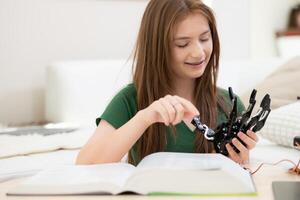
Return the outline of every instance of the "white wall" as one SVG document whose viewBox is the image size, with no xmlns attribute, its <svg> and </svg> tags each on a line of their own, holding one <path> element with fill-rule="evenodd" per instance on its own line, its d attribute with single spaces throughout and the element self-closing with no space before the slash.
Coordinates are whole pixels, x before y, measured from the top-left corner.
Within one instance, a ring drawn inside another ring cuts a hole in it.
<svg viewBox="0 0 300 200">
<path fill-rule="evenodd" d="M 222 0 L 214 0 L 212 6 L 216 13 L 221 42 L 222 58 L 227 60 L 240 59 L 262 59 L 277 56 L 278 52 L 276 46 L 276 40 L 275 35 L 276 31 L 284 29 L 287 24 L 289 9 L 298 2 L 299 4 L 300 0 Z"/>
<path fill-rule="evenodd" d="M 250 35 L 250 29 L 249 25 L 250 17 L 249 2 L 250 0 L 213 0 L 212 7 L 215 12 L 219 34 L 221 46 L 221 58 L 230 60 L 235 59 L 245 59 L 249 58 L 250 54 L 250 43 L 249 39 Z"/>
<path fill-rule="evenodd" d="M 44 120 L 44 101 L 45 69 L 48 64 L 58 60 L 127 58 L 130 54 L 134 44 L 141 16 L 148 0 L 0 0 L 0 122 L 14 124 L 35 122 Z M 274 32 L 285 26 L 288 8 L 300 0 L 214 0 L 211 5 L 216 12 L 221 40 L 222 58 L 227 60 L 242 59 L 264 58 L 276 55 L 276 48 L 274 42 Z"/>
<path fill-rule="evenodd" d="M 36 122 L 44 120 L 44 103 L 45 67 L 50 63 L 57 60 L 88 59 L 128 58 L 132 50 L 135 40 L 141 17 L 147 2 L 146 0 L 66 0 L 0 0 L 0 122 L 12 124 Z"/>
<path fill-rule="evenodd" d="M 276 44 L 276 39 L 275 35 L 276 31 L 285 29 L 287 25 L 289 11 L 292 6 L 300 2 L 299 0 L 263 0 L 265 1 L 257 0 L 249 0 L 250 2 L 250 37 L 250 57 L 254 59 L 259 59 L 267 57 L 274 56 L 278 55 Z"/>
</svg>

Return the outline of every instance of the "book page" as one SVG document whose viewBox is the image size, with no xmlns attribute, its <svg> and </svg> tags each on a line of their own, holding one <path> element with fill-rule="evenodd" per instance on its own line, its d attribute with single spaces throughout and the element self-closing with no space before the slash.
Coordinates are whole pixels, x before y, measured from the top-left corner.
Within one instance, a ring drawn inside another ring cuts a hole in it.
<svg viewBox="0 0 300 200">
<path fill-rule="evenodd" d="M 199 159 L 199 154 L 187 153 L 177 153 L 162 152 L 158 153 L 155 153 L 150 155 L 146 157 L 141 161 L 137 167 L 139 170 L 146 169 L 153 169 L 157 168 L 162 169 L 194 169 L 209 170 L 213 170 L 220 169 L 222 166 L 222 162 L 214 157 L 210 156 L 212 154 L 201 154 L 201 159 Z"/>
<path fill-rule="evenodd" d="M 136 168 L 132 165 L 124 163 L 113 163 L 109 164 L 89 165 L 79 165 L 63 166 L 46 170 L 43 171 L 23 182 L 15 192 L 21 191 L 26 193 L 37 194 L 63 194 L 96 193 L 103 192 L 112 193 L 119 192 L 120 188 L 124 185 L 128 177 L 132 174 L 135 169 Z M 13 190 L 9 193 L 14 193 Z"/>
<path fill-rule="evenodd" d="M 124 189 L 130 191 L 134 191 L 141 194 L 166 194 L 201 195 L 228 195 L 239 194 L 251 195 L 255 194 L 255 189 L 250 174 L 236 163 L 221 154 L 206 154 L 184 153 L 171 153 L 164 152 L 152 154 L 146 157 L 141 161 L 136 170 L 129 178 Z"/>
</svg>

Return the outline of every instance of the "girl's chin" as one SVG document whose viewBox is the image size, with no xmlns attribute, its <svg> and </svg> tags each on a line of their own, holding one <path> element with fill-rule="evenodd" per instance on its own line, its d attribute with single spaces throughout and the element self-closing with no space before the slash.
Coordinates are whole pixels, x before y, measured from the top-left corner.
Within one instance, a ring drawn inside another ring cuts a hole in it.
<svg viewBox="0 0 300 200">
<path fill-rule="evenodd" d="M 201 72 L 196 72 L 198 73 L 193 72 L 195 73 L 188 72 L 184 73 L 184 76 L 181 76 L 186 78 L 189 79 L 195 79 L 200 78 L 203 74 L 202 70 Z"/>
<path fill-rule="evenodd" d="M 199 73 L 190 74 L 191 79 L 192 78 L 200 78 L 203 74 L 203 72 Z"/>
<path fill-rule="evenodd" d="M 205 66 L 202 66 L 198 68 L 190 68 L 186 69 L 186 74 L 192 78 L 198 78 L 202 76 L 204 72 L 205 68 Z"/>
</svg>

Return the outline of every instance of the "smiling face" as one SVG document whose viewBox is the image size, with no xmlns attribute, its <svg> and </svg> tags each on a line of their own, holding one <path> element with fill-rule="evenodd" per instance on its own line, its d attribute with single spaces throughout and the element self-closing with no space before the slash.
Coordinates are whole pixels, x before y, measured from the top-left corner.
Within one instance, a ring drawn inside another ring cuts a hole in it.
<svg viewBox="0 0 300 200">
<path fill-rule="evenodd" d="M 174 37 L 171 43 L 171 66 L 177 79 L 194 79 L 198 78 L 202 76 L 209 61 L 213 50 L 213 42 L 209 25 L 207 19 L 202 14 L 198 13 L 191 13 L 176 25 L 174 32 Z"/>
</svg>

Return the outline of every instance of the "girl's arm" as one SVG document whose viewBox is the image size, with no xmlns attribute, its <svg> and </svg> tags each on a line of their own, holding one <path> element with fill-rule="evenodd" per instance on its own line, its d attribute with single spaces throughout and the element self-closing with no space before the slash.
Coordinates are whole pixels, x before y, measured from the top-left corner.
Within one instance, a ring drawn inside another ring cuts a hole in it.
<svg viewBox="0 0 300 200">
<path fill-rule="evenodd" d="M 75 164 L 93 164 L 102 163 L 119 162 L 122 158 L 132 147 L 150 125 L 157 122 L 163 122 L 167 127 L 170 123 L 174 125 L 180 122 L 185 118 L 191 120 L 195 115 L 199 115 L 199 112 L 193 104 L 187 100 L 177 96 L 166 95 L 165 97 L 153 102 L 151 105 L 144 109 L 137 112 L 137 114 L 121 127 L 116 129 L 105 120 L 101 120 L 93 135 L 79 153 Z"/>
<path fill-rule="evenodd" d="M 101 120 L 93 135 L 89 140 L 85 146 L 80 151 L 75 164 L 93 164 L 102 163 L 119 162 L 123 157 L 140 137 L 142 135 L 149 125 L 147 121 L 145 121 L 143 115 L 143 111 L 139 111 L 134 117 L 121 127 L 118 129 L 116 129 L 105 120 Z"/>
</svg>

